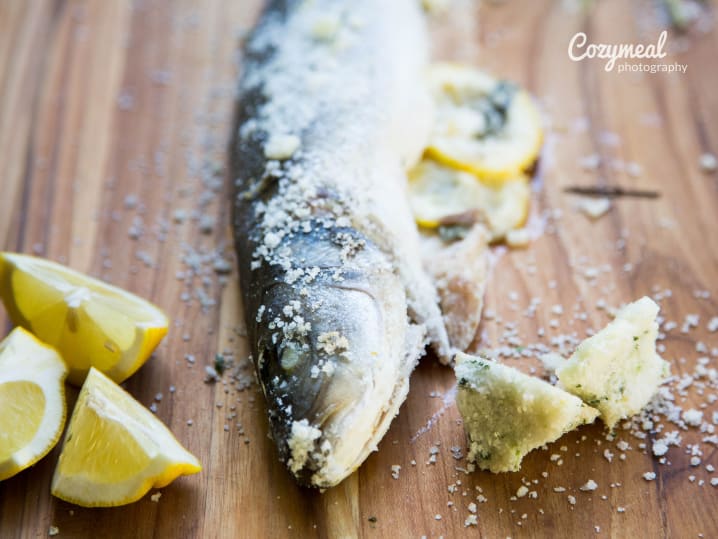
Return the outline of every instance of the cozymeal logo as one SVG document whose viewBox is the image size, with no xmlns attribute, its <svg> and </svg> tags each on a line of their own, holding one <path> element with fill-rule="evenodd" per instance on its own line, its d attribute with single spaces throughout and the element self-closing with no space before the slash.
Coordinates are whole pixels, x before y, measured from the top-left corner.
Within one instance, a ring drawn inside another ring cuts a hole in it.
<svg viewBox="0 0 718 539">
<path fill-rule="evenodd" d="M 618 73 L 627 72 L 647 72 L 651 73 L 664 72 L 676 72 L 685 73 L 687 69 L 687 64 L 655 62 L 635 62 L 627 60 L 663 60 L 667 55 L 664 49 L 667 39 L 667 33 L 665 29 L 660 35 L 656 43 L 645 44 L 639 43 L 620 43 L 616 44 L 596 43 L 590 43 L 587 34 L 583 32 L 576 33 L 571 39 L 568 46 L 568 55 L 571 60 L 576 62 L 595 58 L 607 60 L 604 66 L 605 71 L 610 72 L 617 66 Z"/>
</svg>

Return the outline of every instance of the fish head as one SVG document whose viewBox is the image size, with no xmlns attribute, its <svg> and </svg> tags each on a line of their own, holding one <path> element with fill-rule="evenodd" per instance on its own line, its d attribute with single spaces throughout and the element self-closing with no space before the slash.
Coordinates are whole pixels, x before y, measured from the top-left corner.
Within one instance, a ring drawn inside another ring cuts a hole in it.
<svg viewBox="0 0 718 539">
<path fill-rule="evenodd" d="M 408 389 L 406 381 L 414 363 L 407 355 L 408 324 L 405 292 L 400 280 L 379 249 L 367 242 L 349 258 L 342 257 L 330 233 L 318 237 L 295 238 L 290 248 L 302 254 L 305 265 L 303 275 L 307 277 L 288 283 L 286 268 L 278 269 L 261 296 L 256 329 L 256 364 L 259 378 L 268 404 L 271 429 L 282 459 L 301 483 L 325 488 L 336 484 L 358 467 L 382 437 Z"/>
</svg>

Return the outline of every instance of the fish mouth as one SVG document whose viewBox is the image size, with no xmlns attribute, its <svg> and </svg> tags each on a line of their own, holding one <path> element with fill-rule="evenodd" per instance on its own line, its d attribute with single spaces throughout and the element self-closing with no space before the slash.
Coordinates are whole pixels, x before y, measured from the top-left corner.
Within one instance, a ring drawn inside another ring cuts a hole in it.
<svg viewBox="0 0 718 539">
<path fill-rule="evenodd" d="M 381 439 L 408 392 L 408 377 L 423 346 L 423 332 L 416 332 L 408 321 L 404 288 L 394 272 L 382 266 L 364 266 L 343 272 L 341 283 L 332 278 L 333 268 L 325 267 L 311 284 L 304 286 L 302 294 L 297 294 L 296 287 L 276 280 L 262 293 L 262 316 L 257 319 L 257 372 L 268 405 L 271 431 L 281 458 L 301 485 L 327 488 L 337 484 L 356 469 Z M 408 356 L 407 341 L 419 341 Z"/>
</svg>

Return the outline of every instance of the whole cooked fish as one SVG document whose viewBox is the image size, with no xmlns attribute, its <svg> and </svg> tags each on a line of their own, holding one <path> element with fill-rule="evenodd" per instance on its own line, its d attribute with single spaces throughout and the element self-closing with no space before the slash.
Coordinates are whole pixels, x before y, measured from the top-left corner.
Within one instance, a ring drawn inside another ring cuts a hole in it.
<svg viewBox="0 0 718 539">
<path fill-rule="evenodd" d="M 268 406 L 271 431 L 282 460 L 300 483 L 323 488 L 335 485 L 357 468 L 376 446 L 407 395 L 410 374 L 428 342 L 444 360 L 449 356 L 449 346 L 435 287 L 422 268 L 418 236 L 405 195 L 406 167 L 420 157 L 432 124 L 431 99 L 422 81 L 428 45 L 418 0 L 304 0 L 271 0 L 247 43 L 231 160 L 235 188 L 233 221 L 247 327 L 256 369 Z"/>
</svg>

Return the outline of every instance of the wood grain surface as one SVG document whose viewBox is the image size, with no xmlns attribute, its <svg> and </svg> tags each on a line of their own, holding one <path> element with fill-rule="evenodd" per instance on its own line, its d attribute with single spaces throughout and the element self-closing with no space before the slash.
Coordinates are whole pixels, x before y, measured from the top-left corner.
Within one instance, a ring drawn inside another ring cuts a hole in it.
<svg viewBox="0 0 718 539">
<path fill-rule="evenodd" d="M 695 429 L 682 430 L 683 446 L 671 448 L 666 465 L 649 455 L 653 431 L 642 441 L 619 429 L 616 440 L 606 441 L 601 424 L 583 428 L 528 456 L 520 474 L 462 473 L 465 439 L 453 398 L 455 382 L 451 370 L 426 357 L 412 377 L 410 395 L 377 452 L 343 484 L 323 493 L 298 488 L 278 461 L 268 430 L 261 394 L 254 385 L 245 389 L 247 345 L 243 336 L 236 274 L 220 275 L 212 267 L 219 256 L 232 260 L 224 166 L 236 76 L 242 60 L 237 44 L 259 14 L 260 0 L 103 0 L 2 0 L 0 14 L 0 248 L 45 256 L 101 277 L 153 300 L 174 319 L 169 333 L 151 360 L 124 385 L 143 404 L 157 403 L 157 414 L 202 462 L 205 470 L 163 489 L 158 503 L 146 498 L 123 508 L 87 510 L 54 499 L 48 491 L 59 448 L 32 468 L 0 484 L 0 534 L 1 538 L 44 537 L 56 525 L 60 537 L 567 537 L 718 537 L 718 489 L 710 485 L 710 464 L 718 468 L 716 449 Z M 718 334 L 706 330 L 718 298 L 718 176 L 700 171 L 699 155 L 718 151 L 718 36 L 708 19 L 686 35 L 668 34 L 669 56 L 662 62 L 687 64 L 687 73 L 606 73 L 600 60 L 571 61 L 566 54 L 570 38 L 582 30 L 595 42 L 655 42 L 664 25 L 659 2 L 608 0 L 592 3 L 551 0 L 488 2 L 456 1 L 451 11 L 432 22 L 435 57 L 468 62 L 526 85 L 538 98 L 551 125 L 537 175 L 530 227 L 538 236 L 527 250 L 496 248 L 486 307 L 495 315 L 482 323 L 476 348 L 548 346 L 570 352 L 573 340 L 608 322 L 607 308 L 648 294 L 661 296 L 662 315 L 678 324 L 662 342 L 675 375 L 693 374 L 698 356 L 716 358 L 695 348 L 718 348 Z M 612 185 L 660 191 L 659 199 L 619 199 L 607 215 L 594 222 L 574 210 L 575 198 L 562 192 L 568 185 Z M 204 367 L 221 351 L 231 352 L 243 375 L 206 384 Z M 717 388 L 692 386 L 677 401 L 686 409 L 706 403 Z M 478 527 L 464 527 L 471 501 L 478 504 Z M 699 327 L 680 332 L 687 314 L 700 315 Z M 595 154 L 601 157 L 597 169 L 585 171 L 581 159 Z M 537 496 L 511 500 L 524 481 Z M 702 449 L 701 465 L 691 466 L 690 443 Z M 526 370 L 539 365 L 535 358 L 507 361 Z M 591 478 L 599 485 L 595 492 L 578 490 Z M 534 297 L 539 299 L 534 317 L 525 314 Z M 702 409 L 708 423 L 716 407 L 715 402 Z M 397 480 L 390 473 L 394 464 L 402 466 Z M 658 474 L 652 482 L 642 477 L 649 470 Z M 611 464 L 603 455 L 607 448 L 615 455 Z M 560 454 L 562 466 L 549 458 Z"/>
</svg>

